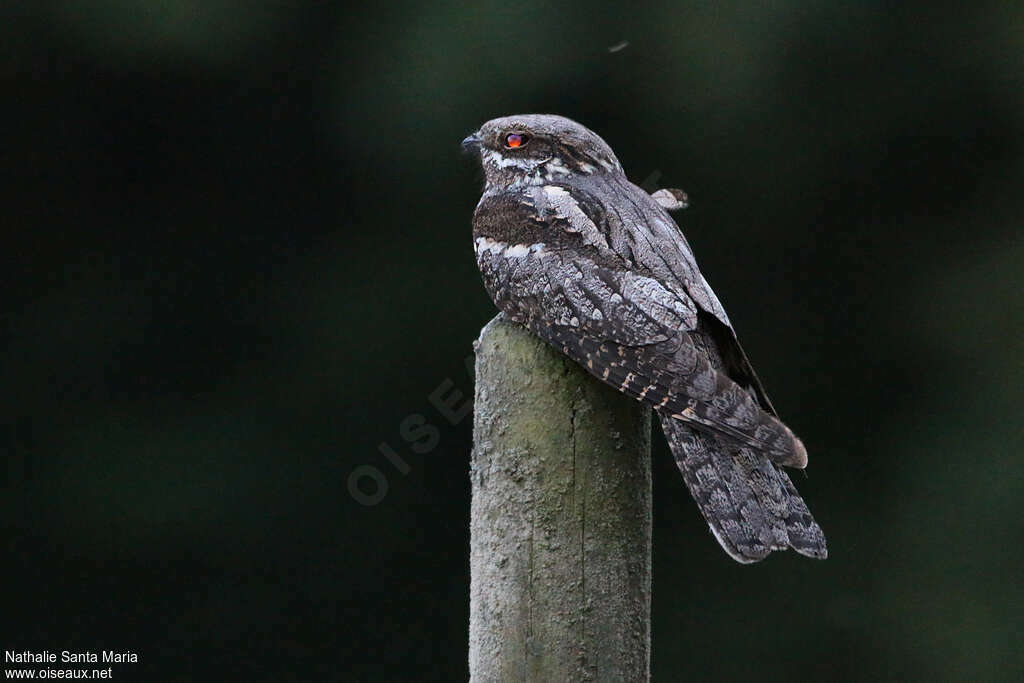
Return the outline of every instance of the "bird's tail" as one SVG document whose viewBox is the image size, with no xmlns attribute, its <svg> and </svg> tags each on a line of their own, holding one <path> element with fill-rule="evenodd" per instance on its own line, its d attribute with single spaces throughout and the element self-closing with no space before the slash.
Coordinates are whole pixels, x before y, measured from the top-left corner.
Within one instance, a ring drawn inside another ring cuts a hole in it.
<svg viewBox="0 0 1024 683">
<path fill-rule="evenodd" d="M 664 414 L 660 416 L 665 435 L 684 480 L 715 537 L 730 556 L 743 564 L 761 560 L 773 551 L 791 548 L 803 555 L 824 560 L 827 554 L 825 537 L 787 474 L 763 455 L 751 448 L 693 428 L 680 420 Z"/>
</svg>

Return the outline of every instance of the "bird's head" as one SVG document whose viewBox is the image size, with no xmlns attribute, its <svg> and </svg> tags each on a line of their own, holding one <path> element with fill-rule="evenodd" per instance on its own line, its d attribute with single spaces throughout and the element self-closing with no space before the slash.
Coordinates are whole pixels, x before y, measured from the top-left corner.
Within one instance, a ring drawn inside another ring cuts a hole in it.
<svg viewBox="0 0 1024 683">
<path fill-rule="evenodd" d="M 528 114 L 495 118 L 482 125 L 480 129 L 463 140 L 462 145 L 466 150 L 479 155 L 488 187 L 501 187 L 557 181 L 560 176 L 612 173 L 622 174 L 622 168 L 610 147 L 598 135 L 572 120 L 556 115 Z"/>
</svg>

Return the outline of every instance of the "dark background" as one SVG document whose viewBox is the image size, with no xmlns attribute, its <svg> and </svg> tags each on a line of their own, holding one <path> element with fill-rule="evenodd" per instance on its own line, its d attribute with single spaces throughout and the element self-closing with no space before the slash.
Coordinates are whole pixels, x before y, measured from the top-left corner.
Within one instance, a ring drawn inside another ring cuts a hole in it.
<svg viewBox="0 0 1024 683">
<path fill-rule="evenodd" d="M 470 419 L 449 425 L 428 398 L 438 387 L 472 394 L 465 361 L 480 327 L 494 314 L 471 257 L 470 218 L 482 180 L 457 143 L 488 117 L 534 111 L 562 113 L 598 131 L 614 147 L 631 179 L 687 189 L 692 205 L 679 219 L 780 411 L 808 446 L 812 464 L 798 484 L 829 538 L 831 558 L 822 564 L 784 553 L 751 568 L 731 562 L 713 541 L 656 435 L 653 636 L 653 678 L 1010 680 L 1022 667 L 1022 361 L 1024 321 L 1024 3 L 661 3 L 605 9 L 586 3 L 373 3 L 355 10 L 338 3 L 96 0 L 4 3 L 0 23 L 4 101 L 0 175 L 2 338 L 3 551 L 2 646 L 7 649 L 135 650 L 141 663 L 114 668 L 120 680 L 457 681 L 466 678 Z M 389 486 L 378 505 L 361 506 L 349 492 L 349 476 L 359 464 L 379 469 Z M 403 439 L 400 424 L 417 413 L 440 430 L 437 449 L 417 455 Z M 383 442 L 410 465 L 404 475 L 377 449 Z"/>
</svg>

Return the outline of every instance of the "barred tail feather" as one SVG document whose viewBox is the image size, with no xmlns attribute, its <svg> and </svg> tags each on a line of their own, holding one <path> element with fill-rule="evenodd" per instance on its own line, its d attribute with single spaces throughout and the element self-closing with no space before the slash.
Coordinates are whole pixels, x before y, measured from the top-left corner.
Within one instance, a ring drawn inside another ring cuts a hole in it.
<svg viewBox="0 0 1024 683">
<path fill-rule="evenodd" d="M 774 551 L 791 548 L 806 556 L 823 559 L 827 556 L 825 538 L 788 476 L 763 455 L 752 449 L 698 430 L 678 419 L 662 413 L 661 420 L 665 435 L 684 480 L 716 539 L 731 557 L 741 563 L 757 562 Z"/>
<path fill-rule="evenodd" d="M 797 491 L 788 474 L 783 470 L 776 468 L 779 475 L 789 495 L 789 513 L 786 519 L 786 523 L 790 546 L 801 555 L 817 559 L 827 559 L 827 546 L 825 537 L 822 530 L 814 519 L 805 502 Z"/>
</svg>

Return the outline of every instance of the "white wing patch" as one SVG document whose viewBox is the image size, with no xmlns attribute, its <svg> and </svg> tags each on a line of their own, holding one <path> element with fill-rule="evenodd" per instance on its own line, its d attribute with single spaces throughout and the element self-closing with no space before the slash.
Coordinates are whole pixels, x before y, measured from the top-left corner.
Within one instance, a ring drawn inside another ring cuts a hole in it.
<svg viewBox="0 0 1024 683">
<path fill-rule="evenodd" d="M 584 245 L 591 245 L 606 249 L 610 248 L 607 240 L 590 218 L 586 214 L 567 190 L 562 187 L 553 185 L 546 185 L 541 188 L 542 193 L 540 197 L 535 197 L 536 203 L 542 214 L 547 210 L 552 211 L 556 217 L 567 219 L 569 223 L 567 231 L 581 234 Z"/>
<path fill-rule="evenodd" d="M 686 195 L 682 190 L 674 189 L 660 189 L 651 194 L 652 199 L 668 211 L 675 211 L 687 208 L 688 204 L 688 199 Z"/>
</svg>

